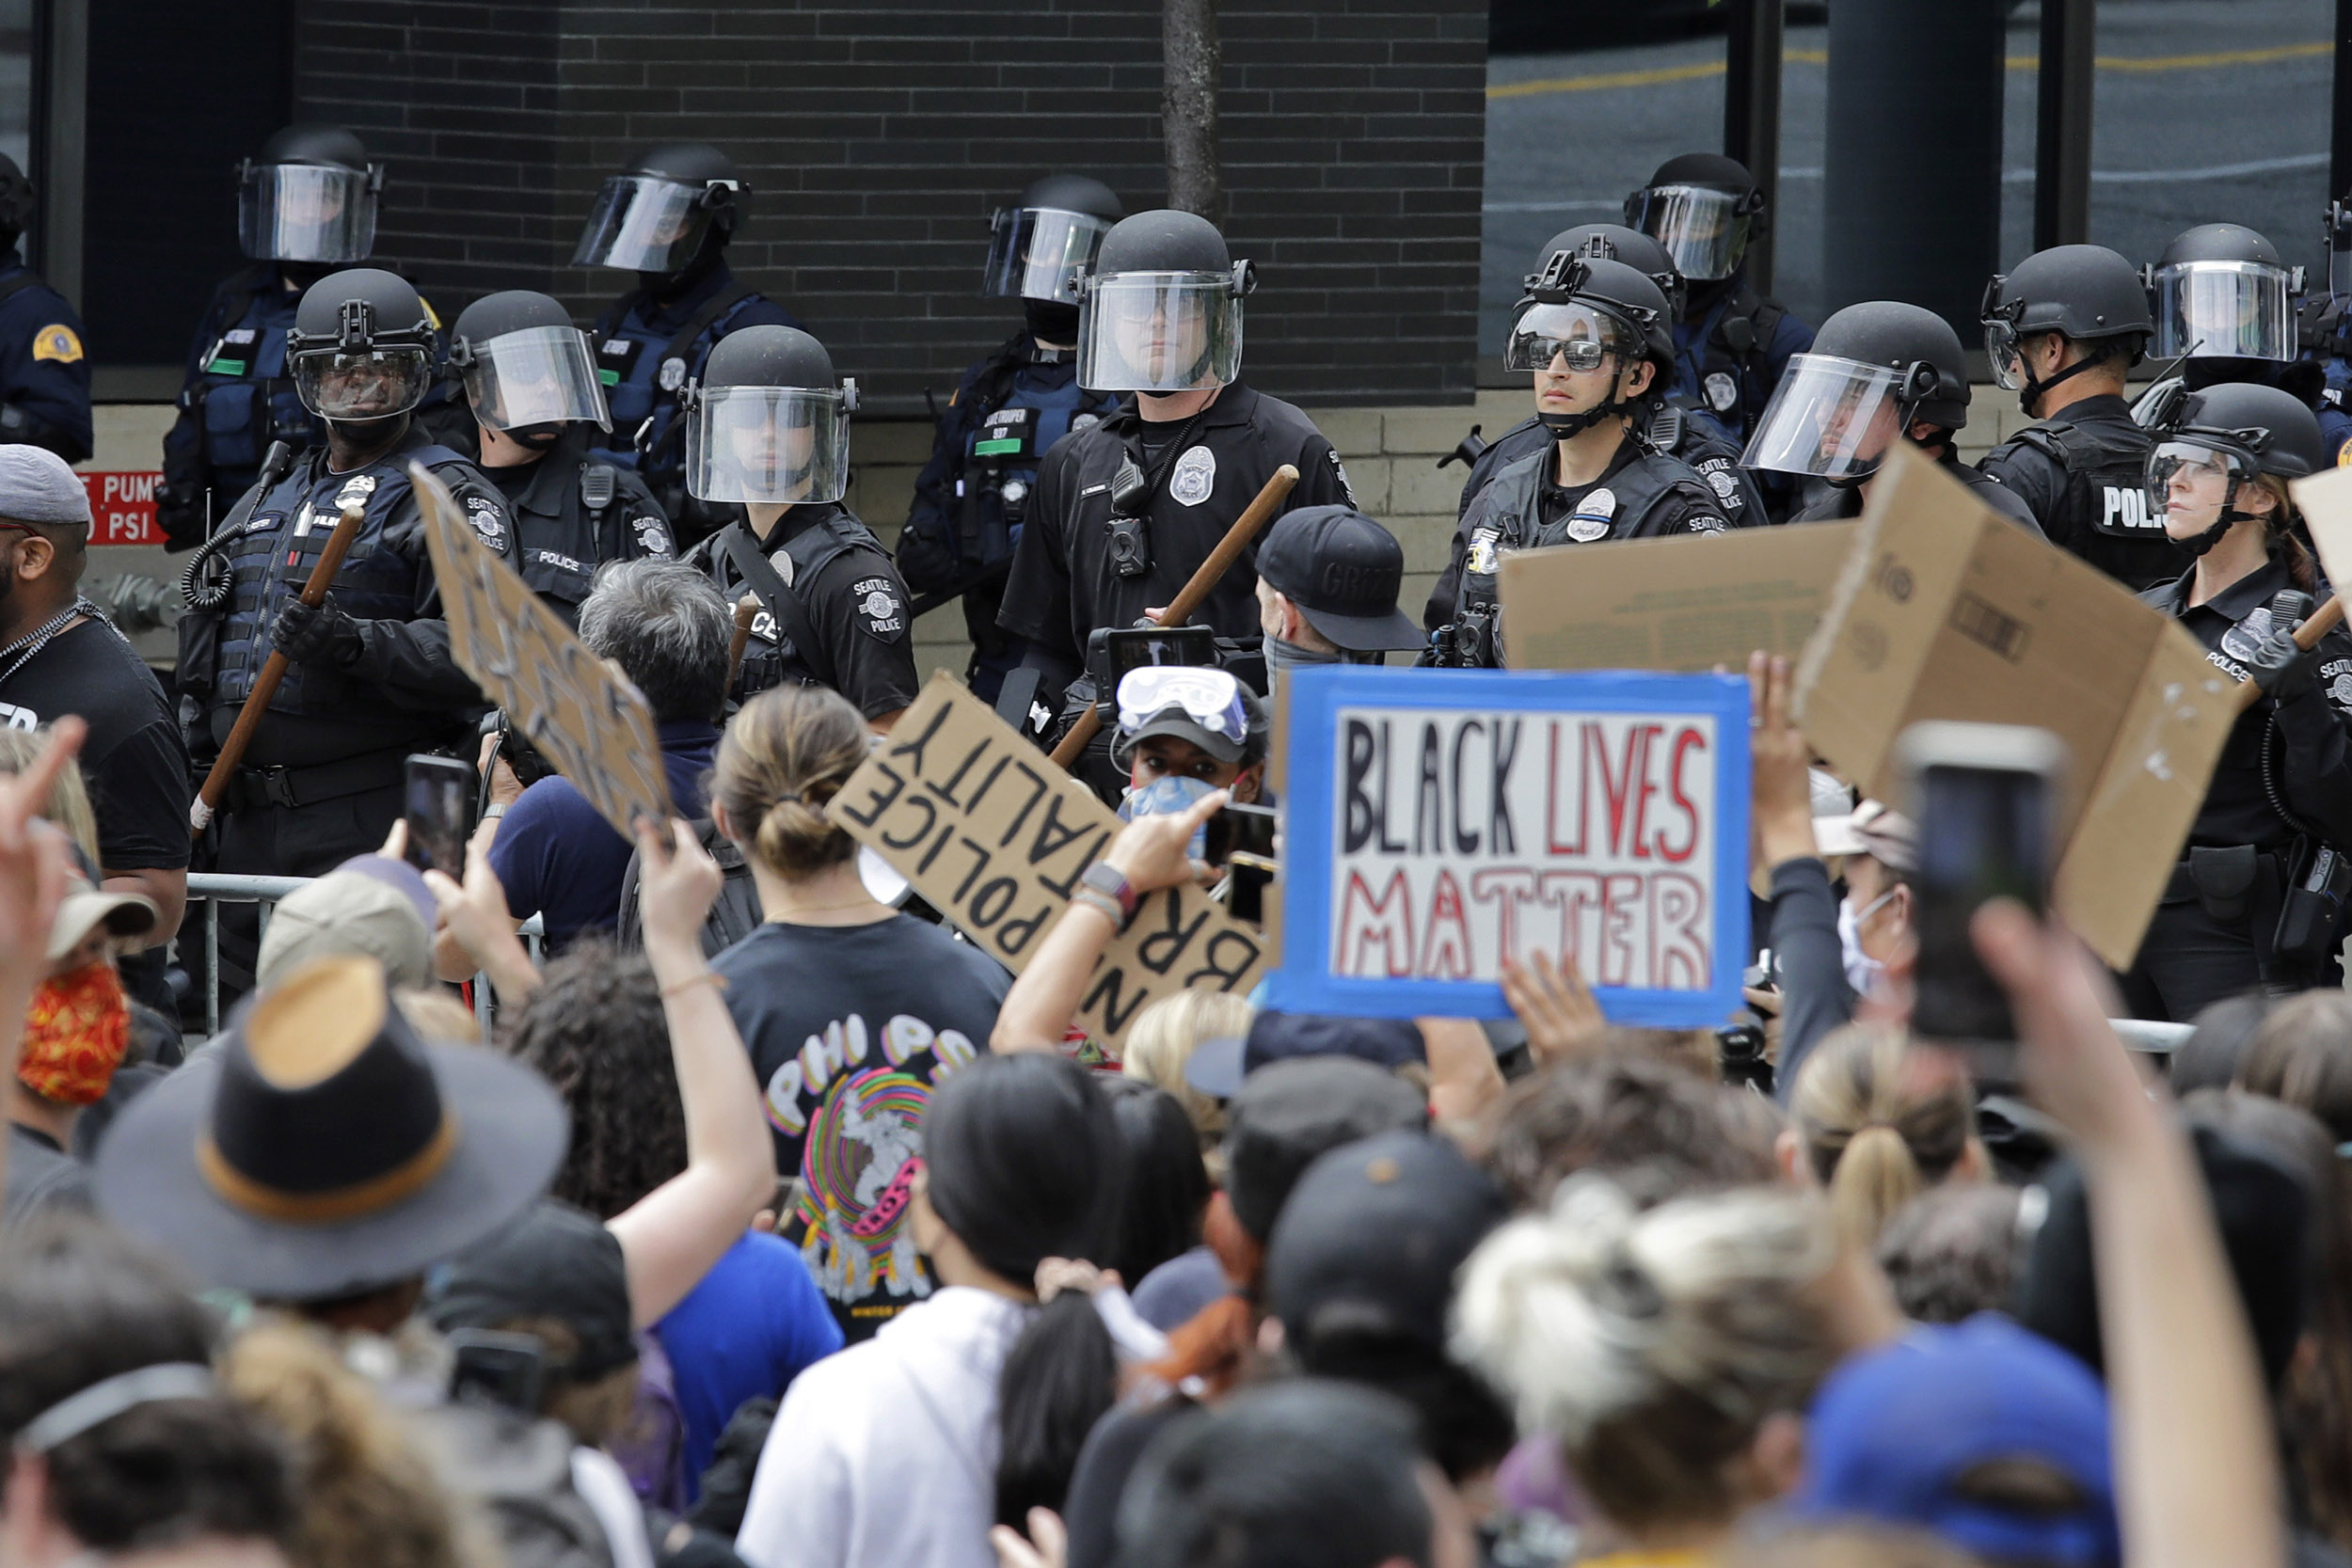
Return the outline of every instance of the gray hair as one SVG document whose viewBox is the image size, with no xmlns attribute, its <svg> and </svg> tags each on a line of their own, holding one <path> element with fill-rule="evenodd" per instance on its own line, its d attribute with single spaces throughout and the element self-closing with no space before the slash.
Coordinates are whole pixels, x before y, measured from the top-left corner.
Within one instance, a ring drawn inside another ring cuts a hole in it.
<svg viewBox="0 0 2352 1568">
<path fill-rule="evenodd" d="M 580 610 L 578 634 L 592 653 L 616 661 L 651 705 L 658 721 L 715 719 L 724 700 L 728 677 L 732 620 L 721 591 L 702 571 L 683 561 L 651 558 L 605 563 Z"/>
</svg>

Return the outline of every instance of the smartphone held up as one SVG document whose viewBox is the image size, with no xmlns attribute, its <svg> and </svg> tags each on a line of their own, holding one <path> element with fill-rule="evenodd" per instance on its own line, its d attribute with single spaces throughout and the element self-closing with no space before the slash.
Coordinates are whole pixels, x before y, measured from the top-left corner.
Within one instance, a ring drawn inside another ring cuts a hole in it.
<svg viewBox="0 0 2352 1568">
<path fill-rule="evenodd" d="M 475 768 L 457 759 L 429 754 L 412 754 L 405 759 L 404 806 L 407 831 L 407 859 L 421 869 L 437 869 L 456 879 L 463 878 L 466 847 L 473 827 L 479 781 Z"/>
</svg>

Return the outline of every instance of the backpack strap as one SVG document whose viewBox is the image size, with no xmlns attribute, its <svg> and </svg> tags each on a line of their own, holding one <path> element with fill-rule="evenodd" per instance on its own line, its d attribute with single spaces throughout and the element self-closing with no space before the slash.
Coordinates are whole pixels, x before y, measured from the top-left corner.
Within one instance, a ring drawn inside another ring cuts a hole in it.
<svg viewBox="0 0 2352 1568">
<path fill-rule="evenodd" d="M 718 541 L 742 578 L 822 684 L 838 689 L 830 651 L 823 644 L 803 600 L 779 574 L 751 536 L 745 524 L 739 519 L 723 530 Z"/>
</svg>

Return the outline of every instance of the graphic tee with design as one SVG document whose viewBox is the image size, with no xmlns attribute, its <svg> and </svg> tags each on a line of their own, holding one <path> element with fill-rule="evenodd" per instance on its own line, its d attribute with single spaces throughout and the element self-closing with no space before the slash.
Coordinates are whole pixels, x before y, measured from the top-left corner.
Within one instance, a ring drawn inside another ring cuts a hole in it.
<svg viewBox="0 0 2352 1568">
<path fill-rule="evenodd" d="M 908 1212 L 925 1108 L 936 1084 L 985 1050 L 1011 976 L 990 958 L 938 927 L 900 914 L 873 925 L 835 928 L 770 923 L 712 960 L 727 983 L 726 1001 L 751 1054 L 775 1145 L 778 1170 L 799 1178 L 782 1234 L 798 1248 L 851 1342 L 862 1339 L 933 1288 L 916 1252 Z"/>
</svg>

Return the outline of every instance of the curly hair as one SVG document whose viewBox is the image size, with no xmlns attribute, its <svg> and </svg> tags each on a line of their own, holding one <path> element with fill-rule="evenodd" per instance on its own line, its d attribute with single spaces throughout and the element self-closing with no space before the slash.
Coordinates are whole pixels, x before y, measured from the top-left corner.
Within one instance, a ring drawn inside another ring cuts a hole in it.
<svg viewBox="0 0 2352 1568">
<path fill-rule="evenodd" d="M 573 1116 L 569 1148 L 549 1195 L 608 1220 L 685 1168 L 687 1161 L 684 1117 L 658 984 L 645 957 L 594 939 L 579 941 L 546 967 L 544 983 L 502 1032 L 505 1050 L 544 1075 L 564 1098 Z"/>
</svg>

